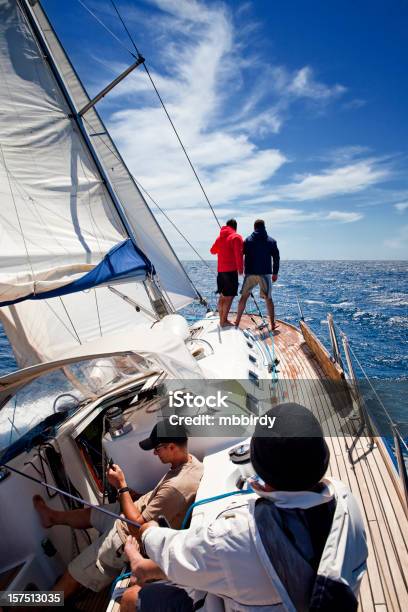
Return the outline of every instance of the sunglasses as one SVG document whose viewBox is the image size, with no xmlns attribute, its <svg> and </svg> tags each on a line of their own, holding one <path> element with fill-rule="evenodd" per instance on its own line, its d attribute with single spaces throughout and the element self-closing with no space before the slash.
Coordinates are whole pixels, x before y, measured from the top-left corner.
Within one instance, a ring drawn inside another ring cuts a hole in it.
<svg viewBox="0 0 408 612">
<path fill-rule="evenodd" d="M 164 448 L 168 446 L 168 443 L 161 443 L 156 446 L 155 446 L 154 450 L 156 451 L 162 448 Z"/>
</svg>

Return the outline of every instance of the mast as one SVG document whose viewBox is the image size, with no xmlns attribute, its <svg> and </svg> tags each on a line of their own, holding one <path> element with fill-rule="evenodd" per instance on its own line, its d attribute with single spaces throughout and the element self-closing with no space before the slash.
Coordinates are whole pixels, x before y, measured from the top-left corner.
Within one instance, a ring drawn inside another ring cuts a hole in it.
<svg viewBox="0 0 408 612">
<path fill-rule="evenodd" d="M 127 233 L 139 246 L 153 264 L 160 283 L 156 282 L 151 275 L 146 281 L 155 296 L 159 295 L 167 302 L 172 303 L 171 312 L 187 304 L 178 305 L 177 293 L 189 294 L 194 299 L 202 299 L 192 282 L 152 212 L 109 134 L 95 107 L 89 107 L 90 99 L 85 88 L 68 57 L 57 35 L 43 10 L 39 0 L 21 0 L 32 5 L 26 8 L 35 24 L 36 31 L 41 33 L 41 39 L 46 47 L 47 53 L 64 86 L 64 95 L 68 95 L 74 117 L 88 146 L 98 161 L 98 170 L 101 165 L 103 174 L 115 196 L 115 206 L 118 201 L 123 213 Z M 146 241 L 146 229 L 150 234 L 150 240 Z M 88 107 L 85 117 L 83 110 Z M 64 78 L 61 78 L 61 69 Z M 91 138 L 95 138 L 94 144 Z"/>
</svg>

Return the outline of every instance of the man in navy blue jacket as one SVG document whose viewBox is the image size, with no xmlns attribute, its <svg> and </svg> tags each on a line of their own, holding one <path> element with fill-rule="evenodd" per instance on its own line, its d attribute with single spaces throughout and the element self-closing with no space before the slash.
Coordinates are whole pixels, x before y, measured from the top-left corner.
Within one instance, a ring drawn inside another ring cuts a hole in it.
<svg viewBox="0 0 408 612">
<path fill-rule="evenodd" d="M 241 297 L 239 302 L 235 326 L 238 327 L 246 305 L 247 300 L 253 289 L 258 285 L 260 286 L 260 294 L 265 300 L 272 330 L 275 330 L 274 304 L 272 298 L 272 282 L 276 281 L 278 277 L 280 258 L 279 252 L 276 241 L 267 234 L 264 221 L 259 219 L 254 222 L 254 232 L 244 241 L 245 271 L 245 276 L 241 291 Z"/>
</svg>

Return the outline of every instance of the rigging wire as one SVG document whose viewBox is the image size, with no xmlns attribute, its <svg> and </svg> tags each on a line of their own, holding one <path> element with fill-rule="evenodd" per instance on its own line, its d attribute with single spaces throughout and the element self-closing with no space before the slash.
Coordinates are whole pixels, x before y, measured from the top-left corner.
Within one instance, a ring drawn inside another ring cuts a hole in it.
<svg viewBox="0 0 408 612">
<path fill-rule="evenodd" d="M 159 100 L 180 145 L 198 183 L 206 201 L 211 211 L 218 226 L 221 227 L 221 225 L 196 170 L 178 132 L 176 127 L 170 115 L 146 64 L 144 60 L 143 67 Z M 124 21 L 116 5 L 113 0 L 110 0 L 111 3 L 127 34 L 127 35 L 135 50 L 136 55 L 132 52 L 120 41 L 121 46 L 126 48 L 126 49 L 131 55 L 137 59 L 142 57 L 131 34 L 126 26 Z M 84 4 L 82 0 L 77 0 L 103 27 L 117 40 L 119 40 L 117 36 Z"/>
<path fill-rule="evenodd" d="M 73 334 L 71 330 L 65 323 L 58 314 L 54 311 L 52 307 L 49 303 L 48 300 L 43 300 L 45 301 L 45 303 L 57 319 L 62 325 L 66 330 L 74 339 L 79 341 L 79 339 L 77 335 Z"/>
<path fill-rule="evenodd" d="M 116 36 L 114 32 L 108 28 L 104 22 L 90 9 L 88 7 L 82 0 L 77 0 L 80 5 L 93 17 L 98 21 L 103 28 L 115 38 L 118 43 L 136 59 L 138 59 L 134 54 L 122 41 L 118 36 Z"/>
<path fill-rule="evenodd" d="M 374 394 L 378 402 L 382 408 L 384 413 L 388 420 L 391 426 L 395 428 L 398 434 L 398 437 L 407 452 L 408 452 L 408 445 L 404 437 L 400 431 L 397 423 L 393 419 L 375 388 L 371 382 L 362 365 L 349 343 L 349 348 L 355 360 L 359 366 L 363 374 Z"/>
<path fill-rule="evenodd" d="M 130 33 L 130 32 L 127 27 L 124 20 L 121 15 L 114 1 L 110 0 L 111 3 L 118 17 L 121 22 L 123 27 L 126 32 L 129 39 L 134 48 L 137 55 L 137 59 L 142 57 L 137 47 L 133 38 Z"/>
<path fill-rule="evenodd" d="M 135 176 L 128 170 L 129 174 L 139 188 L 179 234 L 192 250 L 210 271 L 214 272 L 213 270 L 206 260 L 202 257 L 189 240 L 182 232 L 177 225 L 166 212 L 151 195 Z M 119 162 L 122 161 L 114 149 L 111 148 L 102 136 L 102 134 L 95 134 L 95 136 L 99 138 L 112 155 L 114 155 Z M 83 117 L 84 122 L 88 124 L 88 128 L 93 129 L 87 118 Z M 194 285 L 193 281 L 188 277 L 191 283 Z"/>
<path fill-rule="evenodd" d="M 59 299 L 69 320 L 77 338 L 78 342 L 82 345 L 82 343 L 75 327 L 72 320 L 64 303 L 61 296 L 59 296 Z"/>
<path fill-rule="evenodd" d="M 94 292 L 96 307 L 98 319 L 99 328 L 101 337 L 103 336 L 102 332 L 100 315 L 98 301 L 96 289 L 94 286 Z"/>
<path fill-rule="evenodd" d="M 191 160 L 184 145 L 172 120 L 169 114 L 162 98 L 145 63 L 144 62 L 143 66 L 159 99 L 159 100 L 168 119 L 183 151 L 190 166 L 205 198 L 210 209 L 219 227 L 221 227 L 220 222 L 210 201 L 199 177 Z"/>
<path fill-rule="evenodd" d="M 16 202 L 11 180 L 2 145 L 0 144 L 0 148 L 3 160 L 3 164 L 5 169 L 9 186 L 10 191 L 14 206 L 18 224 L 20 229 L 20 232 L 23 242 L 26 253 L 27 259 L 31 272 L 34 285 L 34 294 L 35 292 L 35 276 L 31 260 L 29 253 L 27 244 L 22 227 L 21 221 Z"/>
<path fill-rule="evenodd" d="M 138 180 L 133 177 L 137 185 L 165 218 L 185 241 L 204 264 L 211 272 L 215 272 L 214 271 L 205 259 L 199 253 L 188 239 L 181 231 L 168 215 L 147 191 L 141 184 Z"/>
</svg>

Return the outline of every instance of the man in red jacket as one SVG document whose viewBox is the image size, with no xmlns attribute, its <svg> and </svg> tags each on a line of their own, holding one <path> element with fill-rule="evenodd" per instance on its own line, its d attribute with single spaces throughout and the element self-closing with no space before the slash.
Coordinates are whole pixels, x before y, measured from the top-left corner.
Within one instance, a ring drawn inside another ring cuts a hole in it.
<svg viewBox="0 0 408 612">
<path fill-rule="evenodd" d="M 232 326 L 232 323 L 228 319 L 228 314 L 234 298 L 238 292 L 238 274 L 243 274 L 243 237 L 236 232 L 237 226 L 236 220 L 231 219 L 221 228 L 219 237 L 216 240 L 210 250 L 211 254 L 218 256 L 217 293 L 219 293 L 218 309 L 220 318 L 220 327 Z"/>
</svg>

